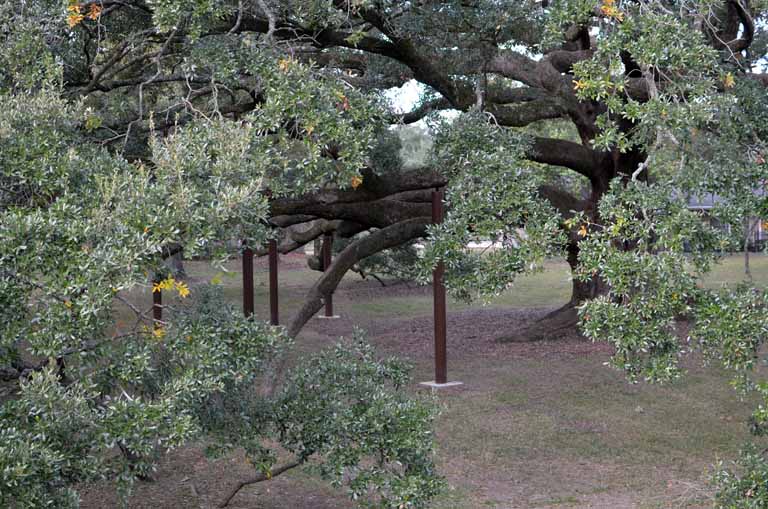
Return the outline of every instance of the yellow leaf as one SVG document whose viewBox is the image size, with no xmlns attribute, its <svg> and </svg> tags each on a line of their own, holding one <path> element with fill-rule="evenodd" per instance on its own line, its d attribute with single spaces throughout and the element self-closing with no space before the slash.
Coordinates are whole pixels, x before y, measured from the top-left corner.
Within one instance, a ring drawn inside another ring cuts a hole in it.
<svg viewBox="0 0 768 509">
<path fill-rule="evenodd" d="M 586 81 L 579 79 L 581 80 L 577 80 L 573 81 L 574 87 L 574 89 L 578 91 L 579 90 L 585 89 L 587 85 Z"/>
<path fill-rule="evenodd" d="M 582 225 L 578 232 L 578 235 L 582 237 L 586 237 L 588 233 L 586 226 L 587 225 Z"/>
<path fill-rule="evenodd" d="M 351 181 L 351 185 L 353 189 L 357 189 L 363 182 L 363 181 L 362 177 L 356 175 L 352 177 Z"/>
<path fill-rule="evenodd" d="M 623 21 L 624 15 L 615 5 L 615 0 L 604 0 L 600 9 L 603 14 L 608 17 Z"/>
<path fill-rule="evenodd" d="M 161 281 L 157 281 L 153 283 L 153 290 L 152 288 L 153 293 L 162 291 L 163 290 L 169 290 L 173 288 L 175 284 L 175 279 L 171 277 Z"/>
<path fill-rule="evenodd" d="M 732 73 L 728 72 L 725 76 L 723 80 L 723 83 L 725 88 L 731 88 L 735 86 L 735 79 Z"/>
<path fill-rule="evenodd" d="M 175 285 L 179 295 L 183 298 L 189 297 L 190 291 L 186 283 L 180 281 L 175 283 Z"/>
<path fill-rule="evenodd" d="M 94 3 L 90 5 L 90 10 L 88 16 L 88 18 L 92 20 L 96 20 L 100 17 L 102 9 L 99 5 L 98 5 Z"/>
<path fill-rule="evenodd" d="M 65 307 L 67 307 L 69 309 L 73 308 L 72 307 L 72 302 L 69 300 L 65 300 L 64 303 Z"/>
<path fill-rule="evenodd" d="M 81 22 L 84 18 L 85 17 L 81 14 L 77 13 L 71 13 L 67 18 L 67 23 L 70 28 L 73 28 Z"/>
</svg>

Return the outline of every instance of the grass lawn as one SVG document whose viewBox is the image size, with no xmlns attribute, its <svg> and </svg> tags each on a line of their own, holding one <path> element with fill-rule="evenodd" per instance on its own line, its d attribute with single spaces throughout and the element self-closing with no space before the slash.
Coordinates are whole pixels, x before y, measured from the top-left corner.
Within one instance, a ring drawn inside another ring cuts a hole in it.
<svg viewBox="0 0 768 509">
<path fill-rule="evenodd" d="M 749 437 L 746 422 L 751 406 L 737 398 L 725 373 L 715 367 L 703 368 L 696 358 L 684 361 L 689 373 L 677 383 L 665 386 L 629 385 L 621 374 L 605 366 L 611 348 L 577 339 L 529 344 L 499 345 L 492 340 L 509 328 L 518 327 L 569 298 L 570 284 L 566 263 L 551 262 L 543 273 L 521 278 L 512 290 L 485 306 L 449 303 L 449 377 L 465 385 L 437 393 L 442 410 L 437 425 L 439 466 L 451 487 L 434 505 L 434 509 L 557 507 L 635 508 L 710 507 L 712 492 L 707 480 L 717 458 L 731 458 Z M 298 339 L 298 351 L 312 351 L 329 344 L 340 335 L 349 335 L 357 324 L 369 330 L 369 338 L 383 354 L 396 353 L 414 362 L 414 393 L 427 393 L 415 382 L 432 379 L 431 334 L 431 294 L 428 289 L 400 285 L 385 289 L 348 275 L 334 298 L 339 321 L 311 320 Z M 139 484 L 131 507 L 195 507 L 216 501 L 232 481 L 248 475 L 249 468 L 240 456 L 207 463 L 195 447 L 173 453 L 163 464 L 156 482 Z M 332 490 L 304 470 L 246 489 L 233 500 L 233 508 L 352 508 L 343 493 Z M 294 265 L 290 270 L 281 270 L 280 313 L 284 321 L 298 308 L 306 291 L 318 274 Z M 711 288 L 735 284 L 743 278 L 743 258 L 735 255 L 720 262 L 703 283 Z M 258 316 L 268 316 L 265 260 L 258 260 L 256 300 Z M 752 270 L 756 283 L 768 284 L 768 256 L 751 255 Z M 193 283 L 211 279 L 216 272 L 202 262 L 187 264 Z M 240 274 L 222 281 L 228 298 L 240 303 Z M 83 507 L 101 507 L 109 500 L 100 487 L 85 495 Z M 137 292 L 134 298 L 152 300 L 148 292 Z"/>
</svg>

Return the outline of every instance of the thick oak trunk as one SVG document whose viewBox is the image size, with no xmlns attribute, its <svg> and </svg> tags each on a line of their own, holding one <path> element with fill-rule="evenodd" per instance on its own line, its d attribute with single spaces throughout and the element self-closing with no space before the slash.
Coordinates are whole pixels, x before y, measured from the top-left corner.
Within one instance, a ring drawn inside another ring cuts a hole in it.
<svg viewBox="0 0 768 509">
<path fill-rule="evenodd" d="M 561 307 L 538 320 L 528 327 L 499 337 L 499 342 L 527 342 L 558 339 L 578 333 L 578 306 L 608 292 L 608 287 L 598 273 L 585 281 L 576 277 L 579 263 L 579 242 L 582 238 L 572 230 L 569 234 L 569 242 L 566 248 L 566 259 L 573 273 L 571 299 Z M 590 222 L 600 224 L 598 205 L 603 195 L 609 190 L 611 180 L 619 176 L 627 181 L 646 157 L 644 153 L 632 151 L 623 154 L 615 153 L 610 157 L 604 158 L 590 173 L 591 192 L 584 211 Z"/>
<path fill-rule="evenodd" d="M 577 307 L 585 301 L 593 299 L 607 292 L 607 287 L 598 274 L 586 281 L 582 281 L 574 276 L 578 267 L 578 253 L 579 249 L 577 241 L 571 241 L 567 247 L 567 259 L 573 275 L 572 284 L 572 290 L 570 300 L 561 307 L 549 313 L 529 326 L 513 333 L 503 335 L 496 340 L 503 342 L 528 342 L 560 339 L 569 335 L 578 334 L 578 312 Z"/>
</svg>

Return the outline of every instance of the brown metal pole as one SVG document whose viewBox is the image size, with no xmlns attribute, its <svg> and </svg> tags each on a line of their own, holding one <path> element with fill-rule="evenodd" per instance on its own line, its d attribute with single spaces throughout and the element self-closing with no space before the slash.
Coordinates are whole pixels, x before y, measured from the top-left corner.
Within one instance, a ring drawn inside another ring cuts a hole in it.
<svg viewBox="0 0 768 509">
<path fill-rule="evenodd" d="M 162 327 L 162 291 L 158 289 L 156 292 L 153 288 L 152 296 L 153 294 L 153 312 L 154 328 L 158 329 Z"/>
<path fill-rule="evenodd" d="M 433 271 L 434 322 L 435 372 L 435 383 L 440 384 L 447 383 L 447 344 L 446 337 L 447 333 L 446 316 L 446 291 L 444 283 L 444 264 L 441 260 L 437 265 Z M 441 189 L 435 189 L 432 194 L 432 221 L 436 224 L 442 223 L 443 219 L 443 193 Z"/>
<path fill-rule="evenodd" d="M 269 290 L 270 312 L 270 323 L 273 325 L 279 325 L 278 290 L 278 258 L 277 241 L 273 239 L 269 241 L 268 247 L 269 267 Z"/>
<path fill-rule="evenodd" d="M 323 265 L 323 272 L 327 271 L 329 269 L 332 262 L 332 247 L 333 239 L 332 234 L 325 233 L 323 237 L 322 253 Z M 334 317 L 333 308 L 332 292 L 325 296 L 325 317 Z"/>
<path fill-rule="evenodd" d="M 243 310 L 246 317 L 252 316 L 254 312 L 254 287 L 253 264 L 253 252 L 249 247 L 245 246 L 242 256 L 243 290 Z"/>
</svg>

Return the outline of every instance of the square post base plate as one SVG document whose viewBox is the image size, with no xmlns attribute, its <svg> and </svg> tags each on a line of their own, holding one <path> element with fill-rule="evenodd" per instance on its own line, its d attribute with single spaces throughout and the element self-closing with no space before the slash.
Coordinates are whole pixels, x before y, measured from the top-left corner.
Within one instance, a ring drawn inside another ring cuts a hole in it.
<svg viewBox="0 0 768 509">
<path fill-rule="evenodd" d="M 440 389 L 460 386 L 465 384 L 459 381 L 454 381 L 443 383 L 437 383 L 434 381 L 429 381 L 427 382 L 421 382 L 419 385 L 432 388 L 433 389 Z"/>
</svg>

